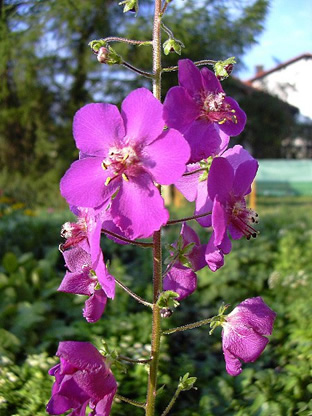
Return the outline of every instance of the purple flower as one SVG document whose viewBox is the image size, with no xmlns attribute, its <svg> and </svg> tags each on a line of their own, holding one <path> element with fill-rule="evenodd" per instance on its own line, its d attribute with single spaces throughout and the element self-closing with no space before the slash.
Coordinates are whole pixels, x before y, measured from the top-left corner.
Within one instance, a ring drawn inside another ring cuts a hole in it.
<svg viewBox="0 0 312 416">
<path fill-rule="evenodd" d="M 263 301 L 261 297 L 255 297 L 247 299 L 238 305 L 230 314 L 226 316 L 226 321 L 222 324 L 223 328 L 222 335 L 222 343 L 226 366 L 226 370 L 230 375 L 235 376 L 240 374 L 242 370 L 240 360 L 246 362 L 254 362 L 261 354 L 269 341 L 264 335 L 271 335 L 273 329 L 273 325 L 276 315 Z"/>
<path fill-rule="evenodd" d="M 87 321 L 92 323 L 98 321 L 105 309 L 108 293 L 112 298 L 114 294 L 110 291 L 114 283 L 114 278 L 108 274 L 106 268 L 101 271 L 104 273 L 97 275 L 89 253 L 79 247 L 75 247 L 64 252 L 63 254 L 68 270 L 65 275 L 61 284 L 58 289 L 58 291 L 83 295 L 89 296 L 85 303 L 85 307 L 83 310 L 83 315 Z"/>
<path fill-rule="evenodd" d="M 241 133 L 244 128 L 246 121 L 246 116 L 234 99 L 226 96 L 219 81 L 211 70 L 204 68 L 200 71 L 189 59 L 179 60 L 179 86 L 171 88 L 168 92 L 164 104 L 164 117 L 168 126 L 181 131 L 191 147 L 191 154 L 190 163 L 194 163 L 213 155 L 219 153 L 221 144 L 220 131 L 224 132 L 227 136 L 235 136 Z"/>
<path fill-rule="evenodd" d="M 180 301 L 194 292 L 197 286 L 197 277 L 195 272 L 206 266 L 205 257 L 205 246 L 200 244 L 199 237 L 193 229 L 185 223 L 183 223 L 178 241 L 170 247 L 173 249 L 169 258 L 171 264 L 169 264 L 168 271 L 163 280 L 163 286 L 164 290 L 171 290 L 179 294 L 178 301 Z"/>
<path fill-rule="evenodd" d="M 120 114 L 116 106 L 109 104 L 89 104 L 80 109 L 75 116 L 73 126 L 73 131 L 76 144 L 80 152 L 80 160 L 74 162 L 61 180 L 61 193 L 70 205 L 99 209 L 110 204 L 110 211 L 114 222 L 129 239 L 148 237 L 168 221 L 169 215 L 164 206 L 164 202 L 154 182 L 165 185 L 173 184 L 185 171 L 185 165 L 189 158 L 190 152 L 189 146 L 179 131 L 171 129 L 164 131 L 165 124 L 162 114 L 162 105 L 146 88 L 141 88 L 134 91 L 123 101 Z"/>
<path fill-rule="evenodd" d="M 52 388 L 52 396 L 46 408 L 47 412 L 52 415 L 60 415 L 71 409 L 73 409 L 69 416 L 84 416 L 88 405 L 92 410 L 89 416 L 108 416 L 110 413 L 112 402 L 117 389 L 117 384 L 113 375 L 106 363 L 105 359 L 93 345 L 87 342 L 66 341 L 60 343 L 56 355 L 60 357 L 60 363 L 49 370 L 49 374 L 55 377 L 55 382 Z"/>
</svg>

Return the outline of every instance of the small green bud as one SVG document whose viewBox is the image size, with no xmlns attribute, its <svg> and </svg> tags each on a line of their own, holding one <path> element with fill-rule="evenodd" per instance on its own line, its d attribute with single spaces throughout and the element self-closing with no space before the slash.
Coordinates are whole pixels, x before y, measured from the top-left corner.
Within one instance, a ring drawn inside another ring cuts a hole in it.
<svg viewBox="0 0 312 416">
<path fill-rule="evenodd" d="M 120 1 L 119 5 L 124 5 L 124 7 L 123 12 L 125 13 L 129 11 L 129 12 L 133 12 L 137 14 L 139 6 L 138 1 L 139 0 L 125 0 L 121 2 Z"/>
<path fill-rule="evenodd" d="M 178 388 L 182 391 L 186 391 L 191 389 L 193 388 L 197 389 L 194 386 L 195 383 L 197 379 L 196 377 L 189 377 L 189 373 L 187 373 L 182 377 L 180 377 Z"/>
<path fill-rule="evenodd" d="M 90 42 L 88 44 L 95 54 L 96 53 L 97 53 L 101 47 L 106 47 L 106 42 L 102 39 L 97 39 L 99 40 L 94 40 Z"/>
<path fill-rule="evenodd" d="M 111 65 L 118 64 L 122 64 L 122 58 L 116 53 L 114 49 L 109 46 L 108 47 L 100 47 L 97 53 L 97 58 L 100 63 Z"/>
<path fill-rule="evenodd" d="M 179 294 L 173 291 L 169 290 L 161 293 L 158 299 L 157 304 L 161 309 L 165 309 L 165 310 L 173 308 L 175 308 L 180 305 L 179 304 L 175 299 L 179 297 Z"/>
<path fill-rule="evenodd" d="M 231 57 L 223 61 L 219 61 L 214 65 L 214 69 L 216 77 L 221 81 L 227 78 L 231 73 L 234 67 L 234 65 L 236 62 L 235 57 Z"/>
<path fill-rule="evenodd" d="M 173 38 L 169 38 L 163 43 L 163 47 L 165 55 L 167 55 L 172 52 L 174 52 L 178 54 L 179 55 L 181 55 L 181 50 L 184 45 L 182 42 Z"/>
</svg>

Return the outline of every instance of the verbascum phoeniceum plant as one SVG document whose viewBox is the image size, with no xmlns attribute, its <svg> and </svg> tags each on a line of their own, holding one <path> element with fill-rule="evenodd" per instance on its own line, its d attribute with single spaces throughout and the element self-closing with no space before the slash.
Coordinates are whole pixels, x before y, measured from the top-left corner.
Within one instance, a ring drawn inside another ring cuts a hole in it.
<svg viewBox="0 0 312 416">
<path fill-rule="evenodd" d="M 247 207 L 246 199 L 258 169 L 258 162 L 240 144 L 228 149 L 229 137 L 241 134 L 246 122 L 246 115 L 235 100 L 227 96 L 220 82 L 231 74 L 236 59 L 230 58 L 221 61 L 205 60 L 196 62 L 186 59 L 179 60 L 176 67 L 163 68 L 161 62 L 162 47 L 165 54 L 172 52 L 180 54 L 183 45 L 162 22 L 170 1 L 155 0 L 153 39 L 146 42 L 115 37 L 91 41 L 90 46 L 100 63 L 111 65 L 122 65 L 150 80 L 152 84 L 152 91 L 142 87 L 133 91 L 123 100 L 120 110 L 111 103 L 90 103 L 78 110 L 73 121 L 73 133 L 80 159 L 74 161 L 61 180 L 60 190 L 78 221 L 64 224 L 61 234 L 65 241 L 60 246 L 68 272 L 57 290 L 87 296 L 83 312 L 84 319 L 93 323 L 101 318 L 108 300 L 114 299 L 116 283 L 131 296 L 151 310 L 152 329 L 150 358 L 143 360 L 129 360 L 148 366 L 146 402 L 142 403 L 118 394 L 118 385 L 109 364 L 113 361 L 87 342 L 65 341 L 60 343 L 57 351 L 60 361 L 48 374 L 55 377 L 47 412 L 52 415 L 59 415 L 69 411 L 72 416 L 84 415 L 109 416 L 115 396 L 131 405 L 140 407 L 146 416 L 154 416 L 158 390 L 157 378 L 162 337 L 210 324 L 211 332 L 218 326 L 222 327 L 222 345 L 227 373 L 235 377 L 242 372 L 242 362 L 253 362 L 260 356 L 268 342 L 267 336 L 272 333 L 275 314 L 263 301 L 260 296 L 244 300 L 228 314 L 224 314 L 229 305 L 222 305 L 216 316 L 167 330 L 162 330 L 162 321 L 172 314 L 172 309 L 197 289 L 196 272 L 205 267 L 215 271 L 224 265 L 224 255 L 231 252 L 232 240 L 256 237 L 257 213 Z M 101 235 L 106 235 L 117 244 L 131 244 L 153 250 L 153 298 L 148 301 L 140 297 L 109 272 L 100 245 Z M 134 67 L 119 56 L 111 46 L 114 41 L 137 45 L 150 45 L 153 53 L 153 68 L 150 73 Z M 194 216 L 171 220 L 162 196 L 163 185 L 173 185 L 190 201 L 195 201 Z M 164 271 L 162 257 L 162 228 L 172 225 L 182 226 L 176 242 L 170 245 Z M 179 381 L 171 401 L 164 406 L 161 416 L 169 414 L 180 393 L 193 388 L 197 378 L 186 373 Z M 162 104 L 161 97 L 161 76 L 169 71 L 178 71 L 179 85 L 170 89 Z M 199 236 L 188 223 L 192 220 L 211 230 L 209 241 L 201 242 Z M 138 11 L 138 0 L 124 0 L 124 11 Z M 162 30 L 168 38 L 162 45 L 161 37 Z"/>
</svg>

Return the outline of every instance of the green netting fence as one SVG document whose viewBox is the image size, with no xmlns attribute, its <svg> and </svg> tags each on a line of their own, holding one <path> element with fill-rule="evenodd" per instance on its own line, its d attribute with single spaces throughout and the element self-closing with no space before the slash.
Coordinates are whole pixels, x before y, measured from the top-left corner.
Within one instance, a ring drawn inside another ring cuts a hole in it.
<svg viewBox="0 0 312 416">
<path fill-rule="evenodd" d="M 275 196 L 290 195 L 312 195 L 312 160 L 308 159 L 298 160 L 276 159 L 259 159 L 259 169 L 256 178 L 256 191 L 258 195 L 271 195 Z"/>
</svg>

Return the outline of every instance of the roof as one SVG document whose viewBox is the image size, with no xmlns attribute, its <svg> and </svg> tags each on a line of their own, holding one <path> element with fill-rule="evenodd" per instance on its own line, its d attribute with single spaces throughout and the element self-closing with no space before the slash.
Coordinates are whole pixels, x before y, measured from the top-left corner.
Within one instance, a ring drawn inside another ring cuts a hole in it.
<svg viewBox="0 0 312 416">
<path fill-rule="evenodd" d="M 301 60 L 302 59 L 312 59 L 312 54 L 310 53 L 305 53 L 296 57 L 284 62 L 271 69 L 266 71 L 262 71 L 253 77 L 246 81 L 247 84 L 262 78 L 268 75 L 269 74 L 284 68 L 285 67 L 292 64 L 297 61 Z"/>
</svg>

